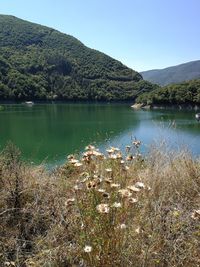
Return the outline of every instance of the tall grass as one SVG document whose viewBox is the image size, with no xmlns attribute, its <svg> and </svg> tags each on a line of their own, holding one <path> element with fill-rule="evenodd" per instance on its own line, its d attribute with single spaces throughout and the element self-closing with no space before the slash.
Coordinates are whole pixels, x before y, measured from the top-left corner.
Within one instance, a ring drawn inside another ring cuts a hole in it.
<svg viewBox="0 0 200 267">
<path fill-rule="evenodd" d="M 11 144 L 0 154 L 0 266 L 59 266 L 63 267 L 72 266 L 98 267 L 121 266 L 151 267 L 156 266 L 177 266 L 200 266 L 199 253 L 200 224 L 199 226 L 200 210 L 200 163 L 186 152 L 173 153 L 157 147 L 152 148 L 148 155 L 144 158 L 140 153 L 140 142 L 135 140 L 132 145 L 126 147 L 126 155 L 122 155 L 118 148 L 108 148 L 106 155 L 102 154 L 93 146 L 89 145 L 80 159 L 70 154 L 66 163 L 51 173 L 47 172 L 43 166 L 33 167 L 26 164 L 21 160 L 19 151 Z"/>
</svg>

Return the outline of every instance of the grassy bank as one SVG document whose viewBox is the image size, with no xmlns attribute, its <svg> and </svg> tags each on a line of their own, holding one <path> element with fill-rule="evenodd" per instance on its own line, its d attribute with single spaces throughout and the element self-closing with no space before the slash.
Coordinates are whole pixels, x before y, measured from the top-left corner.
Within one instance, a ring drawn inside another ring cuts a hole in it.
<svg viewBox="0 0 200 267">
<path fill-rule="evenodd" d="M 13 145 L 9 145 L 0 155 L 0 266 L 86 266 L 91 267 L 124 266 L 148 267 L 159 266 L 200 266 L 198 253 L 200 232 L 199 224 L 200 214 L 199 206 L 200 202 L 200 164 L 198 160 L 192 159 L 188 152 L 173 153 L 164 148 L 154 147 L 144 159 L 140 152 L 140 142 L 135 140 L 131 146 L 126 148 L 126 155 L 122 155 L 117 148 L 109 148 L 105 156 L 92 146 L 88 146 L 81 157 L 69 156 L 67 162 L 52 173 L 48 173 L 43 166 L 33 167 L 23 163 L 20 158 L 20 153 Z"/>
</svg>

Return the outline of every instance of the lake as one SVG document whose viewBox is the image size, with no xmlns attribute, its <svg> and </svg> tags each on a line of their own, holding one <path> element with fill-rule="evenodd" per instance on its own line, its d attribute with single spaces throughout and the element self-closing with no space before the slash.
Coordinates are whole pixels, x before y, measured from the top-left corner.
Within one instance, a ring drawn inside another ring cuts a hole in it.
<svg viewBox="0 0 200 267">
<path fill-rule="evenodd" d="M 142 141 L 142 151 L 147 152 L 149 145 L 153 142 L 158 144 L 165 139 L 168 144 L 174 148 L 177 149 L 186 145 L 195 157 L 200 155 L 200 123 L 195 120 L 195 112 L 186 110 L 153 110 L 149 111 L 141 110 L 136 111 L 130 108 L 130 104 L 86 104 L 73 104 L 36 104 L 31 107 L 23 105 L 4 105 L 5 109 L 0 112 L 0 148 L 2 149 L 8 141 L 11 141 L 19 147 L 23 154 L 24 158 L 38 164 L 42 162 L 52 165 L 59 164 L 63 162 L 68 154 L 81 151 L 90 143 L 95 143 L 102 151 L 109 145 L 123 147 L 130 144 L 134 137 Z"/>
</svg>

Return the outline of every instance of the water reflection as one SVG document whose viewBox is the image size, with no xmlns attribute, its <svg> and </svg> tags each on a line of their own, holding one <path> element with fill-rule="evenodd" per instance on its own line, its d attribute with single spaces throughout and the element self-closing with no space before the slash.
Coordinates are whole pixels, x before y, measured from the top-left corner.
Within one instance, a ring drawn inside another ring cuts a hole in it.
<svg viewBox="0 0 200 267">
<path fill-rule="evenodd" d="M 55 158 L 59 159 L 64 157 L 66 154 L 81 150 L 87 144 L 95 141 L 99 144 L 107 139 L 111 139 L 119 134 L 126 129 L 136 127 L 139 122 L 135 113 L 130 116 L 126 106 L 122 105 L 116 105 L 98 104 L 94 105 L 78 104 L 65 104 L 61 105 L 36 105 L 31 108 L 22 106 L 8 106 L 4 112 L 0 114 L 0 124 L 1 146 L 5 144 L 7 140 L 11 140 L 22 150 L 26 157 L 31 158 L 33 160 L 38 162 L 48 157 L 49 162 Z"/>
<path fill-rule="evenodd" d="M 38 163 L 45 159 L 50 163 L 55 161 L 59 162 L 65 158 L 67 154 L 81 151 L 88 143 L 95 142 L 103 149 L 107 144 L 120 146 L 124 146 L 130 143 L 134 136 L 142 140 L 145 145 L 143 149 L 154 140 L 158 142 L 158 140 L 163 138 L 168 139 L 170 143 L 174 145 L 180 143 L 188 144 L 195 155 L 200 155 L 200 123 L 195 121 L 193 112 L 165 110 L 159 111 L 134 111 L 126 104 L 53 104 L 51 105 L 34 105 L 32 108 L 21 105 L 12 105 L 6 106 L 5 110 L 0 112 L 0 144 L 2 148 L 9 139 L 13 142 L 22 150 L 25 157 L 30 159 L 35 162 Z"/>
</svg>

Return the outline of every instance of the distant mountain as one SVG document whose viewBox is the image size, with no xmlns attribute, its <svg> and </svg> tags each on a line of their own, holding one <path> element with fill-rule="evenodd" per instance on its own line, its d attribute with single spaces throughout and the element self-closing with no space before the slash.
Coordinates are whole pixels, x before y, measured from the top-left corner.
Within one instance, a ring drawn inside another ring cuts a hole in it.
<svg viewBox="0 0 200 267">
<path fill-rule="evenodd" d="M 144 81 L 139 73 L 125 66 L 120 62 L 102 53 L 87 47 L 74 37 L 68 35 L 47 27 L 25 21 L 12 16 L 0 15 L 0 100 L 47 100 L 45 99 L 80 100 L 134 100 L 136 96 L 142 92 L 149 91 L 155 87 L 151 83 Z"/>
<path fill-rule="evenodd" d="M 200 78 L 200 60 L 196 60 L 198 61 L 194 61 L 175 66 L 170 67 L 163 69 L 158 69 L 146 71 L 139 73 L 143 76 L 144 80 L 164 86 L 170 84 L 182 82 Z"/>
</svg>

